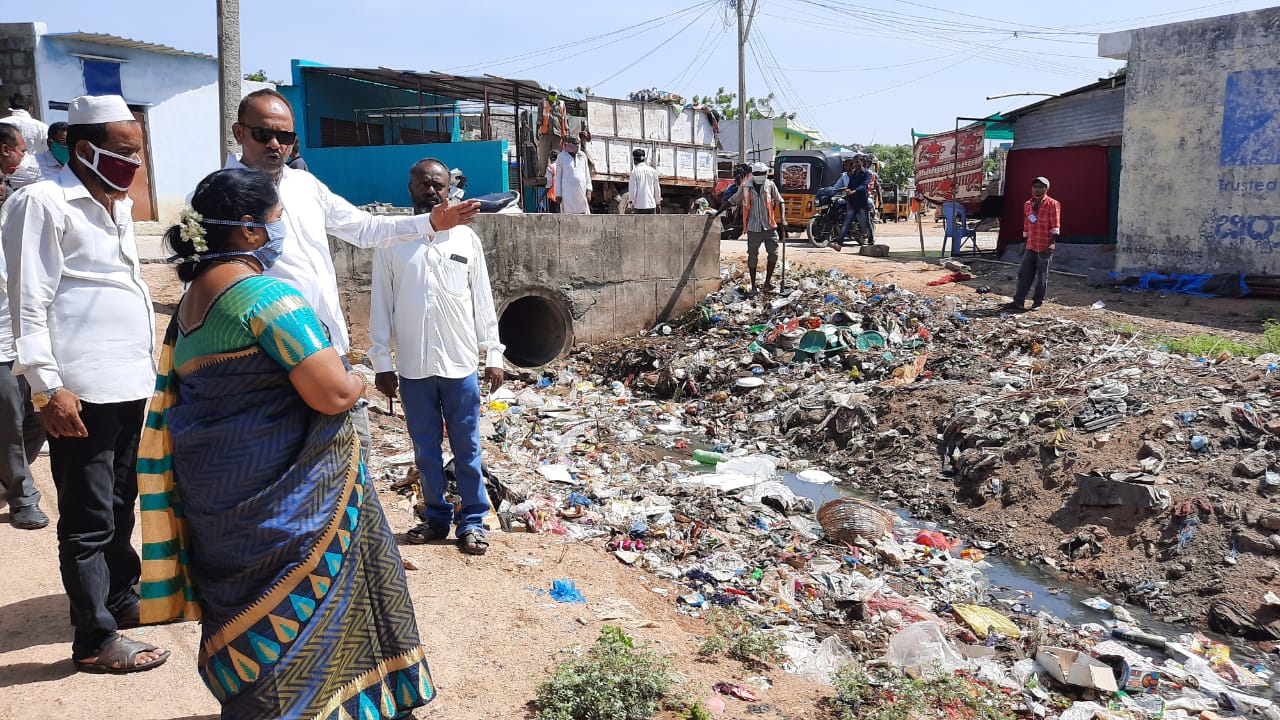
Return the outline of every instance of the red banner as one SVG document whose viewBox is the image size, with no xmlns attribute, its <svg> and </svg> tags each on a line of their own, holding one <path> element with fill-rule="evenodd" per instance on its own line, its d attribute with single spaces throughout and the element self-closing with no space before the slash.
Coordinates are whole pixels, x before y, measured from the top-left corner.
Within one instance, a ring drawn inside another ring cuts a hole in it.
<svg viewBox="0 0 1280 720">
<path fill-rule="evenodd" d="M 967 205 L 974 204 L 980 200 L 984 177 L 984 151 L 985 123 L 968 126 L 957 131 L 923 137 L 916 139 L 913 154 L 916 190 L 932 201 L 957 200 Z"/>
</svg>

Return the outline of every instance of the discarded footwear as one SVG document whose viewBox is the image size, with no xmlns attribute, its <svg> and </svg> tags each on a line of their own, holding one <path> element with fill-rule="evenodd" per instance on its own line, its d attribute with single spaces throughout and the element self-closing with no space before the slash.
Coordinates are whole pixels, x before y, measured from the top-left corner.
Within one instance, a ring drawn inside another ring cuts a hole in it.
<svg viewBox="0 0 1280 720">
<path fill-rule="evenodd" d="M 406 532 L 406 538 L 410 544 L 424 544 L 431 541 L 437 541 L 446 539 L 448 535 L 449 529 L 447 526 L 441 526 L 428 522 L 424 522 Z"/>
<path fill-rule="evenodd" d="M 170 651 L 165 650 L 157 657 L 147 662 L 140 663 L 136 662 L 138 654 L 153 653 L 160 649 L 155 646 L 134 640 L 123 635 L 117 635 L 115 639 L 99 650 L 97 656 L 91 661 L 84 659 L 74 659 L 76 667 L 82 672 L 122 674 L 145 671 L 163 665 L 171 655 Z"/>
<path fill-rule="evenodd" d="M 484 555 L 487 551 L 489 545 L 483 533 L 476 530 L 470 530 L 462 534 L 458 540 L 460 549 L 465 553 L 473 555 Z"/>
<path fill-rule="evenodd" d="M 11 524 L 16 528 L 26 530 L 34 530 L 46 527 L 49 523 L 49 517 L 36 505 L 34 504 L 15 509 L 11 509 Z"/>
</svg>

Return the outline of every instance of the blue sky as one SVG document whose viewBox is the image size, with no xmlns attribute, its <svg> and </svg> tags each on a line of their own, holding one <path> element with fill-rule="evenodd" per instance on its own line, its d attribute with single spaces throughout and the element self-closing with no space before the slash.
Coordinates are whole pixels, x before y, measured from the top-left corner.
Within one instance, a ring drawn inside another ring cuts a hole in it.
<svg viewBox="0 0 1280 720">
<path fill-rule="evenodd" d="M 1034 96 L 987 101 L 986 96 L 1015 92 L 1056 93 L 1094 81 L 1118 67 L 1120 63 L 1096 57 L 1096 33 L 1269 7 L 1260 0 L 1060 0 L 1053 2 L 918 0 L 759 0 L 747 61 L 748 95 L 777 94 L 777 109 L 798 111 L 802 122 L 818 128 L 827 139 L 849 143 L 906 143 L 911 129 L 934 132 L 952 128 L 955 116 L 982 116 L 1036 101 Z M 713 92 L 722 85 L 734 91 L 737 83 L 735 31 L 728 0 L 651 0 L 641 3 L 568 0 L 558 3 L 494 0 L 479 3 L 307 0 L 241 3 L 243 70 L 264 69 L 271 78 L 288 80 L 290 58 L 303 58 L 336 65 L 497 74 L 571 86 L 589 86 L 597 94 L 622 97 L 633 90 L 656 87 L 688 96 Z M 216 53 L 215 0 L 132 0 L 113 4 L 94 0 L 64 0 L 49 6 L 57 15 L 30 16 L 39 5 L 4 2 L 0 22 L 42 20 L 52 32 L 102 32 L 209 53 Z"/>
</svg>

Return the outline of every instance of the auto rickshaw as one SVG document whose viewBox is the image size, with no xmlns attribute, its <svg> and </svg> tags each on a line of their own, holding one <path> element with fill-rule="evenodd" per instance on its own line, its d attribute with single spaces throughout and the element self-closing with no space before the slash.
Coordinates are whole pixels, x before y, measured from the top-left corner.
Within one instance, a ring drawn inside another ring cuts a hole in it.
<svg viewBox="0 0 1280 720">
<path fill-rule="evenodd" d="M 820 189 L 833 186 L 843 171 L 842 166 L 844 160 L 853 158 L 857 153 L 846 151 L 822 150 L 782 150 L 776 155 L 774 163 L 774 179 L 782 196 L 787 224 L 786 232 L 802 232 L 807 230 L 809 220 L 816 214 L 816 195 Z"/>
<path fill-rule="evenodd" d="M 891 221 L 895 222 L 908 219 L 910 211 L 910 195 L 902 186 L 892 185 L 886 185 L 882 187 L 880 215 L 882 221 Z"/>
</svg>

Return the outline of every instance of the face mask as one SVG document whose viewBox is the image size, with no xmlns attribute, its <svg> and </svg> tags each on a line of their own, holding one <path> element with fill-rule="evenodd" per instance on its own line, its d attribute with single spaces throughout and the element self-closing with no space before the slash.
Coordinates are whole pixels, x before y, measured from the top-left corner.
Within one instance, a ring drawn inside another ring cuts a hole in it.
<svg viewBox="0 0 1280 720">
<path fill-rule="evenodd" d="M 0 175 L 9 175 L 16 171 L 21 162 L 23 156 L 7 146 L 3 146 L 4 150 L 0 150 Z M 9 165 L 10 161 L 13 165 Z"/>
<path fill-rule="evenodd" d="M 59 164 L 66 165 L 69 159 L 69 149 L 67 145 L 55 141 L 51 143 L 50 149 L 50 153 Z"/>
<path fill-rule="evenodd" d="M 213 220 L 205 218 L 202 223 L 265 228 L 269 240 L 261 247 L 251 251 L 235 251 L 202 255 L 200 259 L 205 260 L 223 257 L 240 256 L 253 256 L 262 266 L 264 271 L 272 267 L 282 254 L 287 228 L 285 221 L 281 219 L 267 223 L 235 221 Z"/>
<path fill-rule="evenodd" d="M 758 185 L 762 185 L 767 181 L 767 176 L 763 175 L 753 175 L 753 181 Z"/>
<path fill-rule="evenodd" d="M 93 172 L 108 186 L 119 191 L 127 191 L 138 169 L 141 165 L 141 160 L 129 158 L 101 149 L 92 143 L 87 143 L 94 152 L 93 161 L 85 163 L 86 167 Z"/>
</svg>

